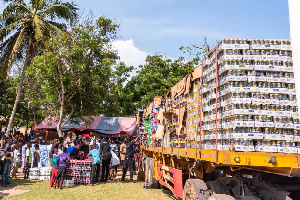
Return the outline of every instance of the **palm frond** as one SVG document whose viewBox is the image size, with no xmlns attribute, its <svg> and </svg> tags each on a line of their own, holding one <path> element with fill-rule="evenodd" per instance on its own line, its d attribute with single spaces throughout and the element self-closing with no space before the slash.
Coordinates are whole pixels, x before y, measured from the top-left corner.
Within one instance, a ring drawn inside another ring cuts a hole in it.
<svg viewBox="0 0 300 200">
<path fill-rule="evenodd" d="M 45 35 L 45 30 L 46 26 L 44 21 L 40 19 L 38 15 L 35 15 L 33 19 L 35 26 L 35 38 L 37 42 L 38 40 L 38 42 L 42 40 Z"/>
<path fill-rule="evenodd" d="M 46 4 L 45 0 L 30 0 L 30 3 L 35 10 L 39 10 L 46 6 Z"/>
<path fill-rule="evenodd" d="M 66 32 L 65 31 L 54 25 L 48 22 L 46 24 L 49 31 L 49 35 L 55 37 L 57 37 L 62 34 Z"/>
<path fill-rule="evenodd" d="M 0 29 L 0 41 L 1 41 L 6 37 L 11 34 L 11 32 L 15 31 L 16 28 L 21 25 L 21 22 L 17 21 L 18 22 L 15 22 L 6 26 L 4 26 L 4 27 Z"/>
<path fill-rule="evenodd" d="M 21 29 L 15 33 L 6 40 L 5 41 L 1 43 L 0 48 L 0 77 L 2 78 L 6 76 L 7 75 L 7 71 L 9 71 L 10 67 L 8 67 L 8 65 L 9 59 L 15 43 L 20 33 Z"/>
<path fill-rule="evenodd" d="M 54 4 L 45 9 L 38 13 L 39 14 L 46 14 L 51 18 L 61 18 L 66 20 L 70 20 L 71 23 L 72 21 L 76 15 L 76 12 L 77 8 L 74 4 L 70 3 L 61 3 L 59 4 Z"/>
<path fill-rule="evenodd" d="M 47 21 L 48 23 L 54 26 L 55 26 L 61 30 L 65 32 L 66 30 L 67 32 L 67 27 L 65 23 L 60 23 L 52 21 Z"/>
<path fill-rule="evenodd" d="M 16 54 L 20 51 L 21 51 L 22 48 L 25 42 L 27 37 L 26 36 L 27 33 L 26 32 L 23 28 L 19 33 L 19 34 L 13 46 L 8 62 L 7 66 L 8 70 L 7 68 L 7 73 L 9 73 L 11 67 L 15 59 Z"/>
<path fill-rule="evenodd" d="M 27 14 L 32 14 L 32 12 L 31 8 L 26 5 L 23 1 L 19 1 L 21 2 L 17 2 L 11 3 L 5 7 L 1 15 L 0 21 L 2 22 L 8 17 L 12 15 L 18 15 L 26 13 Z"/>
</svg>

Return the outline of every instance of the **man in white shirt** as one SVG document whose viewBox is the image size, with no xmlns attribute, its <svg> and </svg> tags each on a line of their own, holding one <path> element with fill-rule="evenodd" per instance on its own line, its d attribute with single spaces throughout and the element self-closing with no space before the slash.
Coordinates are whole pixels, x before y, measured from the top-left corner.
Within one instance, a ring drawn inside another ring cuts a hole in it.
<svg viewBox="0 0 300 200">
<path fill-rule="evenodd" d="M 15 144 L 13 148 L 13 155 L 12 170 L 13 168 L 12 173 L 12 177 L 13 179 L 17 179 L 16 175 L 17 171 L 20 166 L 21 162 L 21 154 L 19 150 L 19 145 L 17 144 Z"/>
</svg>

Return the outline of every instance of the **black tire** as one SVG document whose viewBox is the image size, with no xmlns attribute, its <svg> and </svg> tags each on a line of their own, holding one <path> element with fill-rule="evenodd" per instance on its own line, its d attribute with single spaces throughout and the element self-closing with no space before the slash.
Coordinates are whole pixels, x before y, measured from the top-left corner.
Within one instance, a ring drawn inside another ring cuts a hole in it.
<svg viewBox="0 0 300 200">
<path fill-rule="evenodd" d="M 154 178 L 154 174 L 153 165 L 154 162 L 152 158 L 150 158 L 149 161 L 149 169 L 148 174 L 149 172 L 148 179 L 148 180 L 151 186 L 151 188 L 155 189 L 159 189 L 160 188 L 159 185 L 160 187 L 159 181 Z"/>
<path fill-rule="evenodd" d="M 207 182 L 206 183 L 206 184 L 209 190 L 210 190 L 217 194 L 224 194 L 231 195 L 229 188 L 223 183 L 218 181 L 209 181 Z"/>
<path fill-rule="evenodd" d="M 188 179 L 185 184 L 184 186 L 183 195 L 183 200 L 208 200 L 210 194 L 208 191 L 208 190 L 207 186 L 203 180 L 199 179 Z"/>
</svg>

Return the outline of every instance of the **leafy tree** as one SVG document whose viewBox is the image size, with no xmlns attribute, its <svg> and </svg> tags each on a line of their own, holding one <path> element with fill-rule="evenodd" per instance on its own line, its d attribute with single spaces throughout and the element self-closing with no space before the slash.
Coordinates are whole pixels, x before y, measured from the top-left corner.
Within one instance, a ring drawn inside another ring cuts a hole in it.
<svg viewBox="0 0 300 200">
<path fill-rule="evenodd" d="M 11 111 L 14 99 L 15 99 L 15 90 L 13 86 L 14 86 L 14 79 L 11 77 L 9 77 L 5 79 L 0 79 L 0 116 L 2 116 L 8 121 Z"/>
<path fill-rule="evenodd" d="M 43 55 L 36 57 L 31 65 L 26 72 L 30 77 L 36 77 L 36 85 L 39 86 L 32 95 L 42 95 L 36 98 L 42 98 L 43 108 L 47 115 L 55 116 L 59 116 L 57 127 L 58 135 L 62 136 L 62 128 L 68 121 L 73 119 L 78 116 L 89 116 L 105 112 L 107 109 L 106 101 L 109 94 L 110 82 L 113 72 L 112 68 L 118 58 L 117 54 L 112 50 L 111 41 L 114 38 L 119 26 L 109 19 L 101 16 L 96 23 L 79 25 L 75 27 L 67 34 L 62 35 L 59 39 L 50 39 L 46 46 Z"/>
<path fill-rule="evenodd" d="M 76 7 L 70 3 L 62 3 L 56 0 L 30 0 L 28 5 L 22 0 L 11 1 L 6 0 L 6 2 L 10 2 L 4 9 L 0 17 L 1 24 L 0 28 L 0 76 L 2 78 L 8 75 L 14 63 L 23 62 L 17 93 L 7 130 L 7 135 L 10 132 L 22 91 L 22 87 L 25 75 L 25 71 L 34 57 L 42 52 L 45 42 L 51 37 L 56 37 L 62 34 L 67 28 L 66 24 L 60 23 L 62 20 L 71 22 L 75 15 Z M 59 22 L 52 21 L 59 19 Z"/>
<path fill-rule="evenodd" d="M 194 66 L 192 62 L 184 62 L 180 59 L 173 61 L 161 55 L 156 55 L 152 56 L 148 56 L 146 59 L 146 64 L 140 67 L 138 74 L 129 81 L 124 88 L 123 93 L 124 93 L 121 99 L 124 111 L 127 115 L 131 115 L 135 112 L 140 108 L 144 108 L 156 96 L 166 94 L 170 88 L 174 86 L 178 82 L 187 75 L 193 70 Z"/>
<path fill-rule="evenodd" d="M 127 95 L 124 91 L 125 87 L 129 80 L 130 76 L 130 72 L 134 69 L 133 66 L 126 66 L 125 63 L 121 62 L 115 66 L 112 75 L 112 77 L 109 84 L 109 95 L 105 96 L 108 98 L 105 101 L 106 109 L 103 114 L 107 116 L 117 117 L 118 116 L 128 116 L 128 112 L 127 114 L 126 109 L 124 106 L 125 104 L 124 100 L 126 99 Z"/>
</svg>

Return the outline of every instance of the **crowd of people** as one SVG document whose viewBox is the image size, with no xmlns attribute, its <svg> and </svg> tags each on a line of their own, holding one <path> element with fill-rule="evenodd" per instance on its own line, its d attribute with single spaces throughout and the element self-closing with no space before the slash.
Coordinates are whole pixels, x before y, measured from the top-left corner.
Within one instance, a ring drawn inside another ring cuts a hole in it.
<svg viewBox="0 0 300 200">
<path fill-rule="evenodd" d="M 69 160 L 74 159 L 80 160 L 89 159 L 92 161 L 91 178 L 90 186 L 98 182 L 105 182 L 109 180 L 115 180 L 119 168 L 122 172 L 122 176 L 121 180 L 124 181 L 128 170 L 130 171 L 130 181 L 132 182 L 135 171 L 139 166 L 140 159 L 139 152 L 139 142 L 138 138 L 131 140 L 127 137 L 120 141 L 120 139 L 97 136 L 92 137 L 88 134 L 83 135 L 79 134 L 74 137 L 74 134 L 70 133 L 65 138 L 61 137 L 58 139 L 53 141 L 51 149 L 49 153 L 49 164 L 51 168 L 50 186 L 55 188 L 59 187 L 61 190 L 65 175 L 66 170 Z M 14 136 L 7 137 L 3 134 L 0 141 L 0 172 L 2 175 L 2 186 L 8 186 L 10 177 L 14 179 L 17 178 L 16 174 L 21 165 L 22 161 L 24 161 L 24 166 L 23 171 L 25 179 L 29 178 L 29 172 L 31 167 L 38 167 L 40 161 L 39 148 L 39 144 L 46 144 L 42 137 L 38 137 L 33 134 L 28 135 L 18 134 Z M 25 157 L 22 159 L 22 146 L 26 143 L 25 153 Z M 35 150 L 33 153 L 29 150 L 33 145 Z"/>
</svg>

